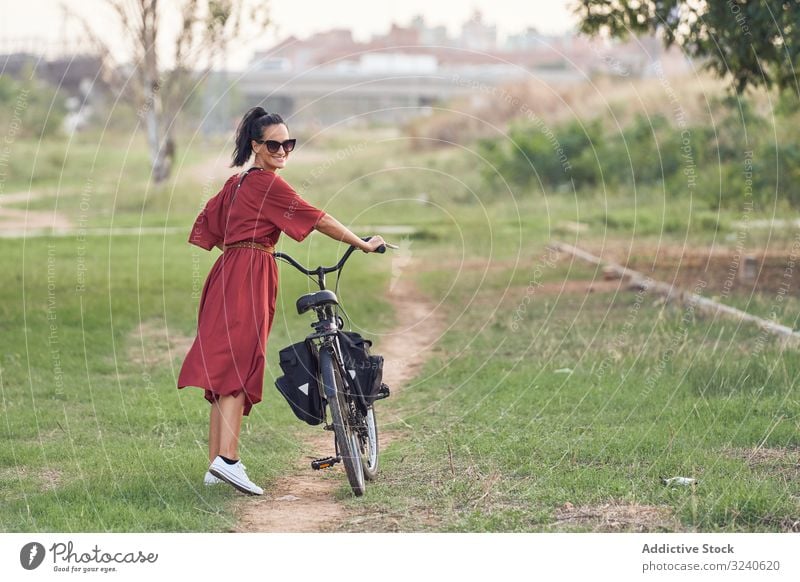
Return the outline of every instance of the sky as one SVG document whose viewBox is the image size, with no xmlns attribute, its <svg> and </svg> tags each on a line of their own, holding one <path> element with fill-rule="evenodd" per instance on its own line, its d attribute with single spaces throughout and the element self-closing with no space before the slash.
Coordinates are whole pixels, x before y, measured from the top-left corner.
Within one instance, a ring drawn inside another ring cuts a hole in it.
<svg viewBox="0 0 800 582">
<path fill-rule="evenodd" d="M 573 22 L 566 1 L 554 0 L 421 0 L 405 0 L 399 1 L 375 0 L 295 1 L 276 2 L 272 4 L 272 12 L 277 24 L 287 32 L 299 35 L 326 28 L 339 27 L 352 28 L 358 40 L 366 40 L 370 34 L 386 32 L 392 21 L 408 24 L 414 15 L 422 13 L 429 25 L 445 25 L 451 34 L 456 32 L 464 21 L 470 18 L 475 9 L 479 9 L 483 14 L 484 20 L 497 25 L 501 36 L 516 33 L 529 26 L 534 26 L 542 32 L 562 32 L 570 28 Z"/>
<path fill-rule="evenodd" d="M 575 20 L 569 9 L 570 0 L 396 0 L 248 0 L 258 6 L 267 6 L 275 26 L 268 33 L 242 40 L 232 58 L 239 61 L 248 60 L 254 51 L 266 49 L 288 35 L 304 38 L 316 32 L 333 28 L 350 28 L 357 40 L 367 40 L 373 35 L 387 32 L 392 22 L 408 26 L 413 16 L 421 13 L 430 26 L 445 25 L 452 36 L 457 33 L 462 23 L 470 17 L 476 9 L 482 11 L 484 21 L 497 26 L 500 39 L 533 26 L 543 33 L 559 33 L 572 29 Z M 94 29 L 102 31 L 117 58 L 124 61 L 127 56 L 120 29 L 113 25 L 113 13 L 102 0 L 0 0 L 0 54 L 20 46 L 20 41 L 54 50 L 64 39 L 75 42 L 81 28 L 65 14 L 70 11 L 82 14 Z M 177 21 L 165 25 L 165 30 L 175 26 Z M 168 5 L 170 0 L 162 0 L 163 5 Z"/>
</svg>

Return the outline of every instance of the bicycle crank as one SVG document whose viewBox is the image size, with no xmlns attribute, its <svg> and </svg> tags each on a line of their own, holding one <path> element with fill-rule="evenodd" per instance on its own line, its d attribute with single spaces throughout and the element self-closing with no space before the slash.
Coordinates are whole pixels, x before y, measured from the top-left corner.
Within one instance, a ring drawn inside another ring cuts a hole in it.
<svg viewBox="0 0 800 582">
<path fill-rule="evenodd" d="M 329 457 L 318 459 L 312 460 L 311 465 L 312 469 L 319 470 L 331 467 L 337 463 L 341 462 L 341 457 L 337 456 L 335 457 Z"/>
</svg>

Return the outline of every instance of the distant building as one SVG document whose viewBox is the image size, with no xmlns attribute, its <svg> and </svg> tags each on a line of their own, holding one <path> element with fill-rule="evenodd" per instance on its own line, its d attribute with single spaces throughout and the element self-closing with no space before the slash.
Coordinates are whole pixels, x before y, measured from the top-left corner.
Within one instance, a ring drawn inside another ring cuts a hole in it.
<svg viewBox="0 0 800 582">
<path fill-rule="evenodd" d="M 388 33 L 380 39 L 384 45 L 393 46 L 410 46 L 420 44 L 420 31 L 413 27 L 403 27 L 393 23 Z"/>
<path fill-rule="evenodd" d="M 609 44 L 605 41 L 571 34 L 543 35 L 531 27 L 509 37 L 503 45 L 499 45 L 496 27 L 484 21 L 483 15 L 478 11 L 462 26 L 459 36 L 451 39 L 443 26 L 429 27 L 422 16 L 415 16 L 408 26 L 393 24 L 387 33 L 373 36 L 368 42 L 356 42 L 348 29 L 338 29 L 317 33 L 305 39 L 289 37 L 268 50 L 256 53 L 250 66 L 237 83 L 236 89 L 247 104 L 259 103 L 284 115 L 294 125 L 396 123 L 427 113 L 457 97 L 488 99 L 497 98 L 494 88 L 533 79 L 548 83 L 576 83 L 595 75 L 636 76 L 647 74 L 646 64 L 664 56 L 657 39 L 637 39 Z"/>
<path fill-rule="evenodd" d="M 418 32 L 418 43 L 424 45 L 445 46 L 449 46 L 454 43 L 448 36 L 447 31 L 445 26 L 441 26 L 429 27 L 425 22 L 423 16 L 417 15 L 412 20 L 412 27 Z"/>
<path fill-rule="evenodd" d="M 462 25 L 461 45 L 468 49 L 482 51 L 492 51 L 497 49 L 497 31 L 496 26 L 486 24 L 483 20 L 482 13 L 476 9 L 471 19 Z"/>
<path fill-rule="evenodd" d="M 551 41 L 552 37 L 540 34 L 534 27 L 529 27 L 523 31 L 514 35 L 510 35 L 506 41 L 505 48 L 509 51 L 532 51 L 540 49 L 547 43 Z"/>
</svg>

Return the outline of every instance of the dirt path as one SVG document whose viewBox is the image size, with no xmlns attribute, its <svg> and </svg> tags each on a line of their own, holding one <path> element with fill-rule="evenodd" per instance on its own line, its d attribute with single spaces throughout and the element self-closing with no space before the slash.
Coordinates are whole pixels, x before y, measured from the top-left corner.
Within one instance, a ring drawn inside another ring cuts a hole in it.
<svg viewBox="0 0 800 582">
<path fill-rule="evenodd" d="M 320 430 L 303 442 L 304 455 L 295 464 L 292 473 L 280 479 L 259 498 L 243 498 L 239 508 L 239 522 L 235 529 L 239 532 L 318 532 L 334 528 L 341 518 L 346 517 L 343 504 L 335 498 L 336 490 L 347 482 L 342 465 L 326 471 L 312 471 L 309 463 L 313 458 L 329 454 L 332 449 L 332 433 Z M 388 295 L 398 322 L 394 329 L 382 337 L 377 352 L 385 357 L 384 379 L 394 394 L 403 389 L 419 372 L 431 347 L 439 338 L 445 328 L 444 316 L 435 310 L 435 305 L 417 289 L 410 276 L 415 269 L 406 268 L 404 264 L 405 276 L 398 279 Z M 391 399 L 378 406 L 379 430 L 391 421 Z M 393 440 L 390 432 L 382 431 L 380 441 L 381 448 Z"/>
<path fill-rule="evenodd" d="M 41 198 L 43 194 L 27 191 L 0 195 L 0 233 L 6 237 L 22 237 L 42 230 L 55 231 L 64 231 L 71 228 L 71 223 L 65 216 L 50 210 L 33 210 L 25 208 L 8 208 L 7 204 L 23 204 L 35 199 Z"/>
</svg>

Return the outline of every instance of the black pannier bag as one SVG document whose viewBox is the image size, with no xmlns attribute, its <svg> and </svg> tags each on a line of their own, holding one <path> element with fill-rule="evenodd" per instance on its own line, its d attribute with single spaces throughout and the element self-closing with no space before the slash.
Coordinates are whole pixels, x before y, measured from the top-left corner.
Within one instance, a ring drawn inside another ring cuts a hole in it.
<svg viewBox="0 0 800 582">
<path fill-rule="evenodd" d="M 360 397 L 359 403 L 364 410 L 374 402 L 379 393 L 381 387 L 384 358 L 380 355 L 372 355 L 368 352 L 373 342 L 364 338 L 359 334 L 355 332 L 339 331 L 339 339 L 346 371 L 353 380 Z"/>
<path fill-rule="evenodd" d="M 323 421 L 324 413 L 322 399 L 318 388 L 317 371 L 317 364 L 312 350 L 305 341 L 291 345 L 279 351 L 279 357 L 280 366 L 284 374 L 276 380 L 275 384 L 280 393 L 285 397 L 295 415 L 300 419 L 311 425 L 318 425 Z"/>
</svg>

